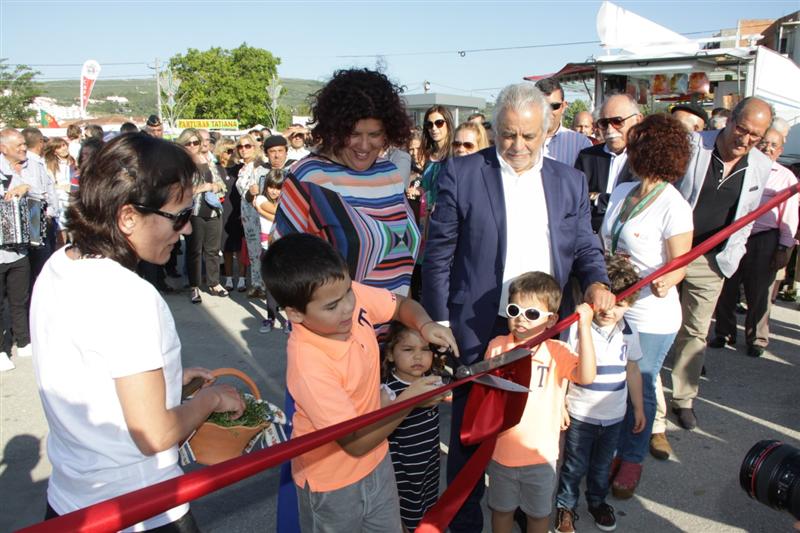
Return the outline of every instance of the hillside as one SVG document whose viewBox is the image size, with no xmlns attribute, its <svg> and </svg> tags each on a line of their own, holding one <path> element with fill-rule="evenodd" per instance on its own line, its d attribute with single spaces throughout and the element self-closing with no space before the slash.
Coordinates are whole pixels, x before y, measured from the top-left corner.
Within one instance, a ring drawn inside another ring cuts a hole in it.
<svg viewBox="0 0 800 533">
<path fill-rule="evenodd" d="M 128 105 L 107 101 L 90 104 L 89 110 L 93 115 L 116 114 L 139 116 L 147 116 L 155 112 L 156 104 L 156 94 L 155 80 L 139 79 L 122 80 L 118 79 L 103 80 L 102 75 L 96 83 L 92 93 L 92 100 L 104 100 L 109 96 L 123 97 L 128 99 Z M 313 80 L 285 78 L 280 80 L 285 89 L 280 104 L 297 114 L 306 114 L 308 96 L 318 90 L 323 84 Z M 43 89 L 42 96 L 55 98 L 58 104 L 67 106 L 78 103 L 79 93 L 79 79 L 42 82 Z M 214 117 L 218 118 L 235 118 L 233 117 Z"/>
</svg>

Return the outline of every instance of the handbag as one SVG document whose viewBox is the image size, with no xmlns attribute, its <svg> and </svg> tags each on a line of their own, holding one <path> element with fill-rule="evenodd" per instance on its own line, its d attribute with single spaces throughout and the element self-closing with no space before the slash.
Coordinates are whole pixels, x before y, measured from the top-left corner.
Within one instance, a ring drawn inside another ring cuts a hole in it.
<svg viewBox="0 0 800 533">
<path fill-rule="evenodd" d="M 212 209 L 218 210 L 222 210 L 223 208 L 222 204 L 217 194 L 211 191 L 206 191 L 208 192 L 203 193 L 203 198 L 206 204 Z"/>
</svg>

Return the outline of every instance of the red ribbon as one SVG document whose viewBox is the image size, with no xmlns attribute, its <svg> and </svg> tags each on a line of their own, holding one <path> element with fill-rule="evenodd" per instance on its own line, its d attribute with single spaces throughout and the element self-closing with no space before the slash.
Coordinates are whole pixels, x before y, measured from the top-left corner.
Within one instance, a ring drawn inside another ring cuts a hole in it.
<svg viewBox="0 0 800 533">
<path fill-rule="evenodd" d="M 473 384 L 464 413 L 460 437 L 463 443 L 469 445 L 480 444 L 479 448 L 470 458 L 433 507 L 429 508 L 416 530 L 420 533 L 436 533 L 444 531 L 484 473 L 495 446 L 498 433 L 516 424 L 506 425 L 514 416 L 519 422 L 527 395 L 491 389 L 479 384 Z M 707 253 L 734 233 L 800 191 L 800 183 L 778 193 L 773 199 L 706 240 L 685 254 L 671 261 L 616 296 L 617 300 L 624 299 L 665 274 L 687 265 L 698 257 Z M 563 331 L 579 318 L 575 312 L 541 334 L 519 346 L 531 348 Z M 526 357 L 505 368 L 522 364 L 528 368 L 528 384 L 530 377 L 530 358 Z M 522 405 L 514 398 L 522 398 Z"/>
<path fill-rule="evenodd" d="M 201 497 L 298 456 L 320 446 L 466 383 L 489 372 L 483 372 L 456 381 L 410 399 L 262 450 L 211 466 L 80 509 L 65 515 L 30 526 L 18 531 L 28 533 L 48 533 L 52 531 L 109 532 L 125 528 L 179 505 Z M 474 456 L 476 464 L 469 463 L 462 471 L 464 482 L 451 484 L 434 507 L 426 513 L 420 531 L 441 531 L 447 526 L 483 473 L 493 452 L 494 444 L 484 446 L 490 436 L 508 427 L 516 415 L 516 406 L 511 414 L 496 410 L 509 399 L 490 391 L 483 391 L 494 396 L 485 400 L 495 407 L 490 410 L 485 405 L 474 405 L 469 409 L 475 418 L 467 422 L 470 442 L 482 442 Z M 800 191 L 800 183 L 776 194 L 770 201 L 732 224 L 685 254 L 671 261 L 617 296 L 618 300 L 624 298 L 666 273 L 684 266 L 710 250 L 735 232 Z M 578 314 L 572 314 L 551 328 L 520 346 L 531 348 L 559 333 L 577 320 Z M 520 374 L 508 373 L 511 379 L 521 379 Z M 481 468 L 476 468 L 479 459 L 486 459 Z M 529 359 L 523 358 L 513 365 L 521 365 Z M 459 492 L 457 497 L 452 496 L 457 488 Z M 504 421 L 497 428 L 497 420 Z"/>
</svg>

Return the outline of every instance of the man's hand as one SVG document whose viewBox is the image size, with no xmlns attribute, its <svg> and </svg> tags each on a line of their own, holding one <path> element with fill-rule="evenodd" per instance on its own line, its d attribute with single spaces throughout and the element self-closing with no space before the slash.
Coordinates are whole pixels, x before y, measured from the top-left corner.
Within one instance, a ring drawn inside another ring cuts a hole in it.
<svg viewBox="0 0 800 533">
<path fill-rule="evenodd" d="M 14 197 L 20 198 L 28 193 L 30 189 L 30 185 L 22 184 L 8 190 L 3 198 L 7 201 L 10 200 Z"/>
<path fill-rule="evenodd" d="M 457 344 L 453 334 L 450 328 L 441 325 L 433 321 L 430 321 L 422 325 L 419 332 L 420 334 L 426 342 L 434 344 L 438 346 L 449 347 L 453 352 L 456 357 L 459 357 L 459 352 Z"/>
<path fill-rule="evenodd" d="M 779 247 L 774 253 L 770 263 L 770 267 L 773 271 L 777 271 L 785 268 L 788 264 L 791 255 L 792 249 L 788 248 Z"/>
<path fill-rule="evenodd" d="M 587 289 L 584 296 L 584 301 L 593 306 L 595 312 L 601 312 L 610 310 L 616 305 L 616 298 L 614 294 L 610 292 L 606 286 L 598 282 L 594 282 Z"/>
</svg>

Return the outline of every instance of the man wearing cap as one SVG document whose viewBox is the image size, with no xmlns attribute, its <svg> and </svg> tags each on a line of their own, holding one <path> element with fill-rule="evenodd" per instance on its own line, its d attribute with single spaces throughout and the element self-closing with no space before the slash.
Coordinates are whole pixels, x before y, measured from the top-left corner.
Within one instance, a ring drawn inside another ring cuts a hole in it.
<svg viewBox="0 0 800 533">
<path fill-rule="evenodd" d="M 143 129 L 144 132 L 154 137 L 163 138 L 163 125 L 160 119 L 157 115 L 153 114 L 149 116 Z"/>
<path fill-rule="evenodd" d="M 549 126 L 544 147 L 544 156 L 555 160 L 573 167 L 580 151 L 593 145 L 588 137 L 564 127 L 561 123 L 563 114 L 568 105 L 565 99 L 563 88 L 555 78 L 546 78 L 537 81 L 535 85 L 545 96 L 550 107 L 550 115 Z"/>
<path fill-rule="evenodd" d="M 618 183 L 628 182 L 634 179 L 627 165 L 627 134 L 631 127 L 643 120 L 637 104 L 628 94 L 614 94 L 607 97 L 602 105 L 597 123 L 598 129 L 605 142 L 585 149 L 580 152 L 574 166 L 579 170 L 583 171 L 587 179 L 591 207 L 592 229 L 596 233 L 601 226 L 607 207 L 610 194 Z"/>
<path fill-rule="evenodd" d="M 795 244 L 795 235 L 798 224 L 798 195 L 793 195 L 787 201 L 767 212 L 756 220 L 746 246 L 746 251 L 735 274 L 725 281 L 715 311 L 715 337 L 708 345 L 713 348 L 722 348 L 726 344 L 735 345 L 737 328 L 735 309 L 738 300 L 740 283 L 744 285 L 747 308 L 745 323 L 745 338 L 748 356 L 757 357 L 762 355 L 769 342 L 769 320 L 771 288 L 778 270 L 787 265 Z M 776 193 L 798 182 L 792 171 L 776 162 L 783 150 L 783 136 L 778 130 L 770 128 L 757 146 L 773 161 L 770 174 L 761 200 L 762 204 L 772 199 Z"/>
<path fill-rule="evenodd" d="M 678 104 L 671 109 L 671 115 L 684 125 L 689 131 L 693 132 L 704 131 L 708 118 L 706 111 L 700 105 L 691 103 L 685 104 Z"/>
</svg>

